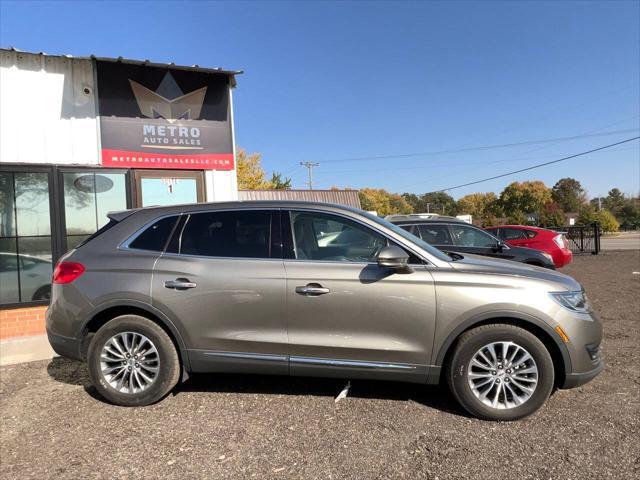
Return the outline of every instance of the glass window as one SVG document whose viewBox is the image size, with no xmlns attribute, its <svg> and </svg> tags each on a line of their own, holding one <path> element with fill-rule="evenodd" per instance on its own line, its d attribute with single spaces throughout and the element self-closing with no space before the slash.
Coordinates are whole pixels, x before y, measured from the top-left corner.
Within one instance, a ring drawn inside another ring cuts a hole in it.
<svg viewBox="0 0 640 480">
<path fill-rule="evenodd" d="M 503 236 L 504 240 L 514 240 L 525 239 L 526 237 L 525 232 L 522 230 L 510 228 L 504 228 L 500 230 L 504 231 L 503 232 Z"/>
<path fill-rule="evenodd" d="M 0 172 L 0 286 L 0 304 L 46 300 L 50 299 L 52 267 L 51 230 L 49 203 L 49 175 L 44 172 Z"/>
<path fill-rule="evenodd" d="M 377 253 L 388 244 L 385 237 L 357 223 L 341 217 L 321 213 L 309 212 L 292 212 L 291 217 L 292 231 L 294 240 L 296 259 L 354 262 L 371 262 L 375 261 Z"/>
<path fill-rule="evenodd" d="M 161 252 L 163 251 L 177 219 L 177 216 L 171 216 L 159 220 L 145 230 L 130 244 L 130 248 Z"/>
<path fill-rule="evenodd" d="M 123 210 L 127 209 L 126 196 L 126 179 L 124 173 L 116 173 L 75 172 L 63 174 L 66 236 L 68 250 L 74 248 L 107 223 L 109 220 L 106 214 L 111 211 Z"/>
<path fill-rule="evenodd" d="M 497 242 L 495 238 L 481 229 L 465 225 L 451 225 L 455 244 L 460 246 L 475 247 L 495 247 Z"/>
<path fill-rule="evenodd" d="M 447 225 L 439 224 L 422 224 L 418 226 L 421 237 L 424 241 L 432 245 L 452 245 L 452 239 Z"/>
<path fill-rule="evenodd" d="M 524 232 L 527 238 L 531 239 L 537 236 L 538 232 L 531 230 L 525 230 Z"/>
<path fill-rule="evenodd" d="M 243 258 L 270 258 L 270 240 L 271 212 L 264 210 L 257 210 L 253 211 L 227 211 L 190 214 L 182 233 L 179 253 L 203 256 Z"/>
</svg>

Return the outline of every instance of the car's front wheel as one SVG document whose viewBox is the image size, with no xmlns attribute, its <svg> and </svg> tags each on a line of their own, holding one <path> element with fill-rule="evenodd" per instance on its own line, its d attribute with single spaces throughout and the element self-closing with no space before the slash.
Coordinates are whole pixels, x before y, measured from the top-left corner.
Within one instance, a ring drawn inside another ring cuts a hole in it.
<svg viewBox="0 0 640 480">
<path fill-rule="evenodd" d="M 520 419 L 537 411 L 545 402 L 551 393 L 554 383 L 554 369 L 552 359 L 545 345 L 534 335 L 528 331 L 516 326 L 505 324 L 491 324 L 478 327 L 464 333 L 458 341 L 448 366 L 447 379 L 452 392 L 462 406 L 473 415 L 481 419 L 506 421 Z"/>
<path fill-rule="evenodd" d="M 87 358 L 89 374 L 94 386 L 103 397 L 115 404 L 125 406 L 142 406 L 151 404 L 163 398 L 178 382 L 180 366 L 176 348 L 167 334 L 159 325 L 144 317 L 136 315 L 122 315 L 111 320 L 101 327 L 92 339 L 89 346 Z"/>
</svg>

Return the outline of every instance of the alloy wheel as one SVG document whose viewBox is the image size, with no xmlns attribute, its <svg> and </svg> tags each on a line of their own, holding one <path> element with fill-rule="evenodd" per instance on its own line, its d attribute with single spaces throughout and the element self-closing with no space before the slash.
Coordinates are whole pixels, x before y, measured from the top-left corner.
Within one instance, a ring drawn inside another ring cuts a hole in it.
<svg viewBox="0 0 640 480">
<path fill-rule="evenodd" d="M 159 354 L 154 344 L 145 336 L 138 333 L 128 331 L 119 333 L 111 337 L 103 346 L 100 357 L 100 367 L 103 377 L 108 384 L 121 393 L 136 394 L 149 388 L 154 382 L 158 375 L 160 364 Z"/>
</svg>

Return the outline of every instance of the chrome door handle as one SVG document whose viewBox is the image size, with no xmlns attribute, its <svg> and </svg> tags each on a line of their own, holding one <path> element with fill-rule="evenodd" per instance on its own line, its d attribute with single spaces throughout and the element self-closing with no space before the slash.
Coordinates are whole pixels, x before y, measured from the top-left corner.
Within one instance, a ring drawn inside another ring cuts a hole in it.
<svg viewBox="0 0 640 480">
<path fill-rule="evenodd" d="M 170 281 L 165 281 L 164 286 L 166 288 L 180 290 L 184 290 L 194 288 L 198 285 L 194 282 L 190 282 L 187 278 L 177 278 L 176 280 Z"/>
<path fill-rule="evenodd" d="M 331 293 L 329 288 L 325 288 L 318 284 L 309 284 L 305 286 L 299 286 L 295 288 L 296 293 L 305 295 L 314 296 Z"/>
</svg>

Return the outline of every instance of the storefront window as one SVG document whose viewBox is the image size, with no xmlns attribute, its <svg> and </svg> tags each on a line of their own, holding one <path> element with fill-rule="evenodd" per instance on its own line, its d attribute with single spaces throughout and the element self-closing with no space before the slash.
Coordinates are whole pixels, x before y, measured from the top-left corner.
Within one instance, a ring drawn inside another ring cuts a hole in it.
<svg viewBox="0 0 640 480">
<path fill-rule="evenodd" d="M 46 300 L 50 299 L 52 267 L 51 218 L 49 206 L 49 175 L 44 172 L 0 172 L 0 286 L 0 304 Z"/>
<path fill-rule="evenodd" d="M 124 173 L 72 172 L 74 173 L 63 173 L 65 220 L 67 249 L 73 248 L 108 222 L 107 213 L 111 211 L 123 210 L 127 208 L 126 177 Z"/>
</svg>

